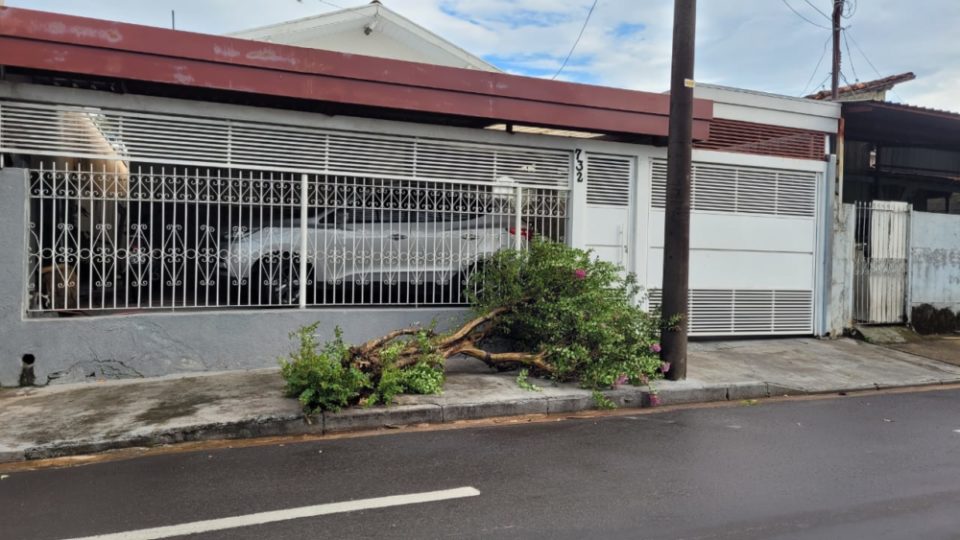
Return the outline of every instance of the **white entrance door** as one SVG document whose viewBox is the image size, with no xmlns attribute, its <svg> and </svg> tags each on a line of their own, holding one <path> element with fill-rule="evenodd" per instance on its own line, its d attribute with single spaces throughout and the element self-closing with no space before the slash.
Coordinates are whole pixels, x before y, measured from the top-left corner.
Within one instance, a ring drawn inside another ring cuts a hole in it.
<svg viewBox="0 0 960 540">
<path fill-rule="evenodd" d="M 633 189 L 635 174 L 634 158 L 629 157 L 594 154 L 587 154 L 587 201 L 585 246 L 594 251 L 598 258 L 623 266 L 626 271 L 633 271 L 631 251 L 632 229 Z"/>
</svg>

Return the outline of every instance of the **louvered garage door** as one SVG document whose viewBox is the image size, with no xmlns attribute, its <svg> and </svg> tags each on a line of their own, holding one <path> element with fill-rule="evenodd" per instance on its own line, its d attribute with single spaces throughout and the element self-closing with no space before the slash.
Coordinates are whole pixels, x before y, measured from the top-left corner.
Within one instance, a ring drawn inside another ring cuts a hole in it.
<svg viewBox="0 0 960 540">
<path fill-rule="evenodd" d="M 813 333 L 815 271 L 817 186 L 821 177 L 818 173 L 703 163 L 693 165 L 693 187 L 691 225 L 690 334 L 702 336 L 748 335 L 804 335 Z M 663 255 L 666 160 L 655 160 L 652 165 L 652 210 L 650 224 L 648 270 L 651 305 L 659 305 Z"/>
<path fill-rule="evenodd" d="M 629 157 L 587 154 L 587 222 L 586 247 L 593 250 L 600 259 L 624 266 L 629 271 L 633 270 L 628 253 L 631 242 L 632 189 L 634 174 L 634 159 Z"/>
</svg>

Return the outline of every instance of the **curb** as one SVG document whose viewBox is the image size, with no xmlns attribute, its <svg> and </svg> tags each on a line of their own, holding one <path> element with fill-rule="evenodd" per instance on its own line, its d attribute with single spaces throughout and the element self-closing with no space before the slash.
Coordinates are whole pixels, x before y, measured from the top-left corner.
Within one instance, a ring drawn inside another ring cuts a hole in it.
<svg viewBox="0 0 960 540">
<path fill-rule="evenodd" d="M 308 419 L 299 414 L 270 415 L 233 422 L 192 425 L 117 439 L 72 441 L 44 444 L 22 449 L 0 449 L 0 463 L 56 458 L 138 447 L 151 447 L 198 441 L 227 440 L 294 435 L 318 435 L 382 429 L 394 429 L 409 425 L 450 423 L 487 418 L 529 415 L 560 415 L 598 409 L 590 394 L 577 394 L 562 396 L 534 396 L 524 399 L 470 403 L 394 405 L 390 407 L 344 409 L 336 413 L 327 412 Z M 888 389 L 890 387 L 877 385 L 815 391 L 781 386 L 758 381 L 722 383 L 705 383 L 694 380 L 658 382 L 659 406 L 746 400 L 782 396 L 818 395 Z M 604 395 L 620 408 L 651 408 L 650 390 L 646 387 L 623 387 L 618 389 L 605 391 Z M 943 382 L 931 382 L 928 386 L 939 386 Z"/>
</svg>

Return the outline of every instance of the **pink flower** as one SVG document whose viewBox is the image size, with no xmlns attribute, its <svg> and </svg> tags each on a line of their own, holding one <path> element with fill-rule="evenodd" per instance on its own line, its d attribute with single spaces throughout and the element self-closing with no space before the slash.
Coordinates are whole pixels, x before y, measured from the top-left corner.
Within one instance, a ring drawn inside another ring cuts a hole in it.
<svg viewBox="0 0 960 540">
<path fill-rule="evenodd" d="M 629 377 L 625 373 L 621 373 L 616 379 L 613 383 L 611 387 L 616 388 L 624 384 L 628 381 Z"/>
<path fill-rule="evenodd" d="M 655 343 L 650 346 L 650 351 L 654 353 L 660 353 L 662 350 L 661 346 L 659 343 Z"/>
<path fill-rule="evenodd" d="M 656 407 L 660 405 L 660 399 L 658 395 L 656 394 L 650 394 L 649 399 L 651 408 L 652 407 Z"/>
<path fill-rule="evenodd" d="M 639 379 L 642 385 L 648 385 L 649 383 L 649 377 L 645 374 L 640 374 Z"/>
<path fill-rule="evenodd" d="M 662 362 L 660 366 L 660 371 L 665 374 L 669 372 L 671 368 L 671 363 L 669 362 Z"/>
<path fill-rule="evenodd" d="M 577 269 L 574 271 L 574 275 L 577 280 L 582 280 L 586 278 L 587 274 L 586 270 L 582 269 Z"/>
</svg>

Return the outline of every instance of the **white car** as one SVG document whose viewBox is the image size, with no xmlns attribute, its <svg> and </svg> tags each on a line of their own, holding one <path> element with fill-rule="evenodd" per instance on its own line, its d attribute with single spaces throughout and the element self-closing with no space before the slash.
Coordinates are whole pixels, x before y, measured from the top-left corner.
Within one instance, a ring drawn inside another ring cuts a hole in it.
<svg viewBox="0 0 960 540">
<path fill-rule="evenodd" d="M 345 282 L 361 285 L 379 282 L 388 285 L 407 283 L 417 285 L 431 283 L 445 285 L 454 282 L 477 264 L 500 250 L 518 246 L 513 218 L 505 215 L 462 214 L 430 211 L 359 209 L 326 210 L 308 219 L 306 245 L 308 285 L 339 285 Z M 248 291 L 251 304 L 291 304 L 299 301 L 302 246 L 300 219 L 292 219 L 234 232 L 221 250 L 221 274 L 225 274 L 227 285 Z M 527 242 L 528 231 L 521 227 L 519 243 Z"/>
</svg>

